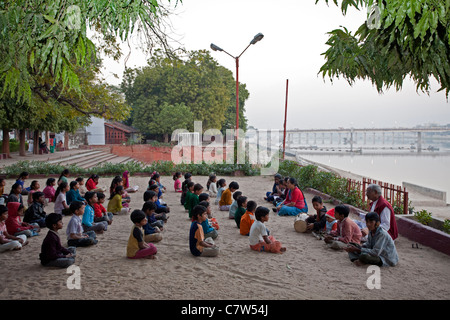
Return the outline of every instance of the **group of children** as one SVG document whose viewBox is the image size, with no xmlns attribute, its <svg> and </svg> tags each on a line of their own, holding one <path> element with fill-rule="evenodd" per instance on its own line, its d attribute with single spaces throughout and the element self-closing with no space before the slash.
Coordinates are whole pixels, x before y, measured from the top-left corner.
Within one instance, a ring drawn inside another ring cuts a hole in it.
<svg viewBox="0 0 450 320">
<path fill-rule="evenodd" d="M 358 265 L 367 264 L 374 264 L 380 266 L 395 266 L 398 262 L 398 255 L 395 246 L 394 240 L 386 230 L 381 227 L 380 220 L 380 215 L 375 212 L 371 212 L 365 215 L 364 221 L 353 220 L 349 217 L 350 209 L 347 205 L 341 204 L 329 210 L 324 206 L 321 196 L 313 196 L 312 204 L 316 214 L 311 214 L 305 219 L 306 225 L 306 230 L 320 240 L 324 240 L 328 247 L 337 250 L 342 250 L 347 252 L 351 261 Z M 274 175 L 274 183 L 272 191 L 267 192 L 264 198 L 267 201 L 272 203 L 276 208 L 286 197 L 286 193 L 287 189 L 285 185 L 287 179 L 278 174 Z"/>
<path fill-rule="evenodd" d="M 181 193 L 180 200 L 182 204 L 188 213 L 191 224 L 189 236 L 190 250 L 194 256 L 216 256 L 219 252 L 219 248 L 213 242 L 217 238 L 219 227 L 216 219 L 212 216 L 211 203 L 210 199 L 215 198 L 214 203 L 218 210 L 228 212 L 228 218 L 234 220 L 240 235 L 249 236 L 249 247 L 256 251 L 264 251 L 276 253 L 281 253 L 287 250 L 271 235 L 263 223 L 269 220 L 269 209 L 263 206 L 258 207 L 256 201 L 250 200 L 239 191 L 239 184 L 234 180 L 227 185 L 225 178 L 217 179 L 216 174 L 210 174 L 207 181 L 205 191 L 201 184 L 192 181 L 192 175 L 189 173 L 185 173 L 183 182 L 180 181 L 181 177 L 181 173 L 177 172 L 173 177 L 175 182 L 174 187 L 175 191 Z"/>
<path fill-rule="evenodd" d="M 110 195 L 107 209 L 103 205 L 106 200 L 105 189 L 98 186 L 99 176 L 95 174 L 91 175 L 85 183 L 83 176 L 70 181 L 70 170 L 64 169 L 58 179 L 52 178 L 47 179 L 45 188 L 41 192 L 38 180 L 32 180 L 29 188 L 23 187 L 30 174 L 22 172 L 7 195 L 4 191 L 5 183 L 4 179 L 0 180 L 1 191 L 0 204 L 0 252 L 20 249 L 28 243 L 28 238 L 38 235 L 42 228 L 48 228 L 47 236 L 43 240 L 39 257 L 42 265 L 49 266 L 66 267 L 74 263 L 76 254 L 76 247 L 92 245 L 98 243 L 97 234 L 102 234 L 112 224 L 114 215 L 128 213 L 130 208 L 123 209 L 128 206 L 130 198 L 126 192 L 136 192 L 138 187 L 124 189 L 123 183 L 125 179 L 128 185 L 128 171 L 124 172 L 122 177 L 116 175 L 111 184 Z M 63 216 L 71 216 L 66 228 L 67 248 L 62 245 L 57 231 L 63 228 Z M 54 209 L 52 213 L 46 214 L 45 207 L 54 202 Z M 24 205 L 23 196 L 28 197 L 28 201 Z"/>
<path fill-rule="evenodd" d="M 136 192 L 139 188 L 129 186 L 129 173 L 114 177 L 111 183 L 107 209 L 102 205 L 106 200 L 105 189 L 98 186 L 99 176 L 94 174 L 87 179 L 86 184 L 81 177 L 69 182 L 69 171 L 64 169 L 59 179 L 49 178 L 43 191 L 34 179 L 28 188 L 24 188 L 24 183 L 29 175 L 22 173 L 13 186 L 9 195 L 4 194 L 4 180 L 0 180 L 0 191 L 3 195 L 0 205 L 0 252 L 19 249 L 28 243 L 28 238 L 38 235 L 42 228 L 49 228 L 41 247 L 40 259 L 43 266 L 65 267 L 75 262 L 76 247 L 97 244 L 97 234 L 103 233 L 113 221 L 114 214 L 130 214 L 130 197 L 128 193 Z M 201 183 L 192 182 L 192 174 L 186 172 L 181 183 L 182 173 L 176 172 L 173 176 L 175 192 L 180 193 L 180 201 L 187 213 L 191 224 L 189 234 L 189 251 L 195 256 L 217 256 L 220 248 L 214 243 L 219 234 L 219 224 L 212 214 L 212 197 L 217 210 L 228 213 L 228 218 L 234 220 L 240 235 L 248 237 L 249 247 L 253 250 L 260 252 L 284 253 L 287 249 L 271 235 L 265 224 L 269 219 L 269 208 L 257 205 L 256 201 L 250 200 L 239 191 L 239 185 L 235 180 L 227 184 L 225 179 L 218 179 L 214 173 L 208 177 L 205 190 Z M 328 211 L 318 195 L 311 200 L 315 213 L 307 218 L 307 230 L 319 239 L 323 240 L 330 248 L 348 251 L 350 260 L 358 264 L 364 263 L 393 266 L 397 264 L 398 258 L 394 242 L 386 231 L 380 227 L 380 219 L 378 214 L 372 212 L 366 215 L 364 228 L 348 217 L 350 211 L 348 206 L 339 205 Z M 143 195 L 144 203 L 142 209 L 133 210 L 129 216 L 133 223 L 126 250 L 127 257 L 131 259 L 146 258 L 156 258 L 157 249 L 153 243 L 162 241 L 162 232 L 169 218 L 170 208 L 162 199 L 166 188 L 162 185 L 159 173 L 154 172 Z M 286 179 L 277 174 L 272 191 L 266 193 L 264 199 L 276 207 L 286 199 Z M 68 248 L 62 246 L 57 231 L 63 228 L 62 218 L 66 215 L 72 215 L 66 229 Z M 49 202 L 54 202 L 54 212 L 47 214 L 44 209 Z M 24 205 L 22 194 L 27 196 L 27 203 Z"/>
</svg>

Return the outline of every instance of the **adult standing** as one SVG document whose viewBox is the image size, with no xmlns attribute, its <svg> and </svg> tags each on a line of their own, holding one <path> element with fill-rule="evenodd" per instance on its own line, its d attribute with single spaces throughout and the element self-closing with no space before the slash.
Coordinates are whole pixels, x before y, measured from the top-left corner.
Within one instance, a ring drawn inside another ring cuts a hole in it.
<svg viewBox="0 0 450 320">
<path fill-rule="evenodd" d="M 380 186 L 376 184 L 371 184 L 367 187 L 366 194 L 367 198 L 371 201 L 370 206 L 370 212 L 376 212 L 380 217 L 380 226 L 386 231 L 387 231 L 394 241 L 398 236 L 398 231 L 394 212 L 393 208 L 389 202 L 383 198 L 382 194 L 382 190 Z"/>
<path fill-rule="evenodd" d="M 291 216 L 295 216 L 301 213 L 307 213 L 308 209 L 303 193 L 298 186 L 295 178 L 291 177 L 287 181 L 286 187 L 288 191 L 285 200 L 276 208 L 274 208 L 274 212 L 278 211 L 278 215 L 282 216 L 287 215 Z"/>
</svg>

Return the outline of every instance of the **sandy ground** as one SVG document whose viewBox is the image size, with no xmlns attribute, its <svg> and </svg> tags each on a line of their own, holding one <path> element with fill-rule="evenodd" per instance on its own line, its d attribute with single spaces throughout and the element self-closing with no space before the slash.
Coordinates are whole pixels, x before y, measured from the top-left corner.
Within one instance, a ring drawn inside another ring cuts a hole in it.
<svg viewBox="0 0 450 320">
<path fill-rule="evenodd" d="M 78 249 L 75 265 L 80 268 L 81 289 L 68 289 L 67 282 L 70 276 L 66 269 L 46 268 L 41 266 L 38 257 L 42 241 L 47 233 L 47 229 L 43 229 L 39 235 L 30 239 L 30 243 L 19 251 L 1 253 L 0 261 L 1 278 L 0 285 L 0 299 L 84 300 L 88 299 L 117 300 L 153 299 L 158 300 L 209 300 L 240 299 L 267 300 L 340 299 L 349 300 L 412 299 L 435 300 L 447 299 L 450 295 L 450 257 L 427 247 L 412 248 L 412 242 L 401 236 L 395 241 L 401 262 L 397 266 L 380 270 L 380 289 L 368 289 L 367 282 L 371 274 L 366 267 L 357 267 L 350 262 L 346 253 L 333 251 L 310 234 L 296 232 L 293 227 L 294 217 L 281 217 L 271 213 L 267 226 L 273 235 L 285 245 L 288 250 L 283 254 L 258 253 L 249 249 L 248 237 L 242 236 L 226 212 L 221 212 L 214 206 L 213 214 L 220 224 L 219 236 L 216 242 L 222 250 L 217 258 L 193 257 L 188 248 L 188 236 L 190 224 L 187 214 L 179 202 L 180 194 L 173 192 L 173 178 L 164 176 L 161 182 L 168 188 L 163 198 L 171 208 L 170 218 L 163 233 L 163 240 L 156 244 L 158 251 L 156 260 L 128 260 L 125 255 L 127 242 L 132 224 L 128 216 L 115 216 L 113 223 L 105 233 L 98 236 L 98 245 Z M 263 200 L 264 193 L 272 188 L 272 177 L 224 177 L 228 183 L 235 179 L 244 195 L 261 205 L 272 206 Z M 140 190 L 132 195 L 131 207 L 140 209 L 143 203 L 142 196 L 148 181 L 149 177 L 131 177 L 132 185 L 140 185 Z M 59 231 L 63 244 L 66 245 L 65 230 L 70 217 L 64 217 L 64 229 Z M 207 177 L 194 176 L 193 181 L 206 185 Z M 100 185 L 109 185 L 113 177 L 101 177 Z M 9 191 L 14 180 L 7 180 L 5 190 Z M 46 213 L 52 212 L 53 204 L 46 207 Z M 313 195 L 305 193 L 309 205 Z M 43 189 L 46 179 L 38 179 Z"/>
</svg>

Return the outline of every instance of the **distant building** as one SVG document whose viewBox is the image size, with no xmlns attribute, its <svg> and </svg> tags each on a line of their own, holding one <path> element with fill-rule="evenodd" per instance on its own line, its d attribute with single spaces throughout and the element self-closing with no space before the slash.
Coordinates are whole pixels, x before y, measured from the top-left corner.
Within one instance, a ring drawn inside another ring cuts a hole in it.
<svg viewBox="0 0 450 320">
<path fill-rule="evenodd" d="M 104 123 L 104 128 L 105 144 L 120 144 L 125 143 L 129 141 L 134 141 L 139 142 L 140 134 L 139 130 L 121 123 L 113 121 Z"/>
</svg>

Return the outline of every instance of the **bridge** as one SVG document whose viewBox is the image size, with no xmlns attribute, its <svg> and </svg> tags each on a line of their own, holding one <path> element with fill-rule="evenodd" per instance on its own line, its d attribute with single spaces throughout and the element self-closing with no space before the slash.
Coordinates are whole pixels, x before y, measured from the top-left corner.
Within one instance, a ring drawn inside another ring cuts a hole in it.
<svg viewBox="0 0 450 320">
<path fill-rule="evenodd" d="M 286 142 L 289 148 L 291 147 L 295 137 L 300 143 L 303 137 L 306 144 L 312 143 L 316 144 L 319 138 L 324 145 L 326 139 L 328 143 L 333 144 L 337 136 L 339 145 L 343 140 L 345 144 L 350 144 L 350 150 L 352 150 L 358 139 L 362 134 L 362 144 L 366 145 L 371 141 L 374 145 L 376 141 L 376 135 L 381 135 L 381 143 L 385 144 L 389 136 L 392 136 L 392 142 L 396 138 L 405 143 L 405 134 L 416 135 L 414 143 L 415 142 L 418 152 L 422 152 L 423 136 L 424 133 L 447 133 L 439 136 L 440 140 L 450 142 L 450 127 L 422 127 L 408 128 L 404 127 L 382 128 L 341 128 L 329 129 L 294 129 L 286 130 Z M 280 134 L 283 135 L 284 130 L 280 130 Z"/>
</svg>

